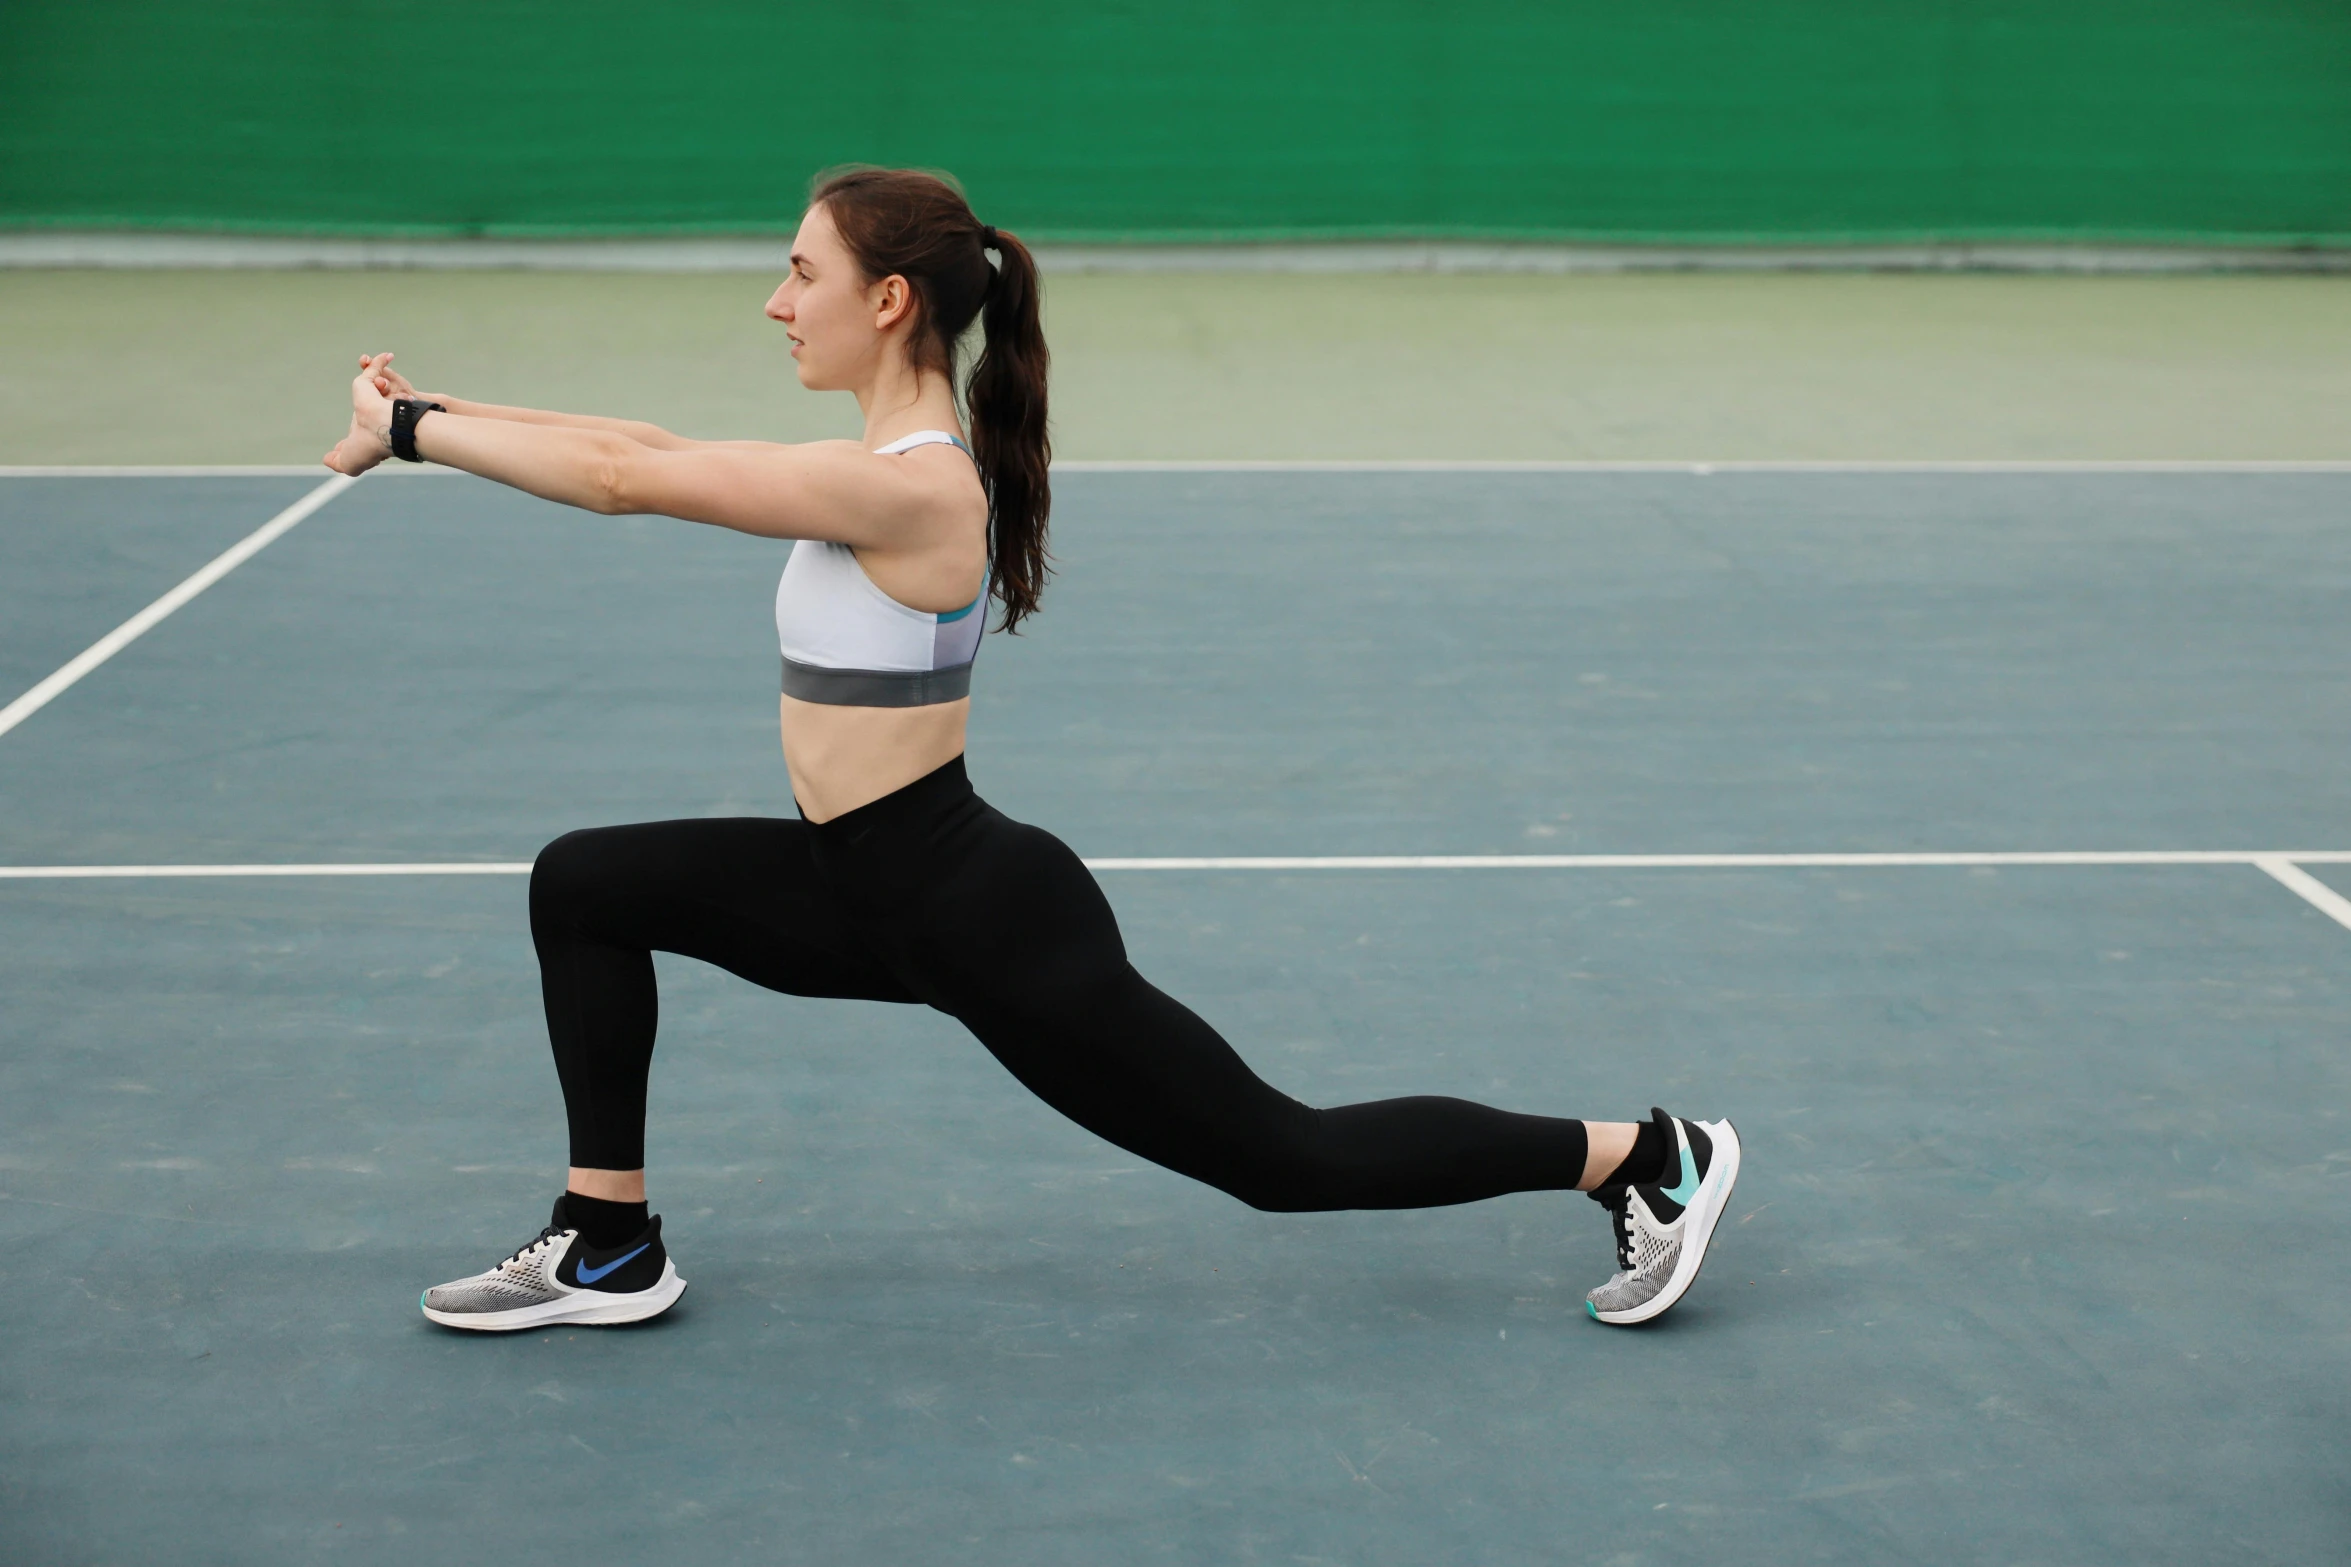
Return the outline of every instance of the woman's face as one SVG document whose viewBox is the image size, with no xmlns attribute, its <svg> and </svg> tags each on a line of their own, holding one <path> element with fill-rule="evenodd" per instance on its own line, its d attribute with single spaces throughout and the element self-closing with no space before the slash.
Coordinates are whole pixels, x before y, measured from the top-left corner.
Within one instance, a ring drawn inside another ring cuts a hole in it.
<svg viewBox="0 0 2351 1567">
<path fill-rule="evenodd" d="M 852 390 L 871 383 L 877 371 L 888 329 L 904 318 L 908 292 L 903 279 L 893 278 L 867 284 L 840 237 L 826 208 L 818 204 L 806 212 L 793 243 L 790 272 L 766 305 L 766 314 L 786 327 L 801 384 L 812 390 Z"/>
</svg>

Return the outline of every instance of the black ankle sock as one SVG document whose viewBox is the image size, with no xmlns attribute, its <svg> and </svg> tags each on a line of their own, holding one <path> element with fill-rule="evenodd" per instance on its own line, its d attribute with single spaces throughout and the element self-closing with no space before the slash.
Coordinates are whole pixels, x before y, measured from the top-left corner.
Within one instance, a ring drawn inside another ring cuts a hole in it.
<svg viewBox="0 0 2351 1567">
<path fill-rule="evenodd" d="M 600 1251 L 616 1247 L 642 1234 L 650 1222 L 648 1203 L 642 1201 L 627 1203 L 597 1199 L 566 1190 L 560 1200 L 561 1223 L 578 1231 L 587 1245 Z"/>
<path fill-rule="evenodd" d="M 1656 1184 L 1662 1177 L 1670 1145 L 1664 1127 L 1653 1119 L 1640 1124 L 1632 1147 L 1621 1164 L 1602 1181 L 1602 1187 Z"/>
</svg>

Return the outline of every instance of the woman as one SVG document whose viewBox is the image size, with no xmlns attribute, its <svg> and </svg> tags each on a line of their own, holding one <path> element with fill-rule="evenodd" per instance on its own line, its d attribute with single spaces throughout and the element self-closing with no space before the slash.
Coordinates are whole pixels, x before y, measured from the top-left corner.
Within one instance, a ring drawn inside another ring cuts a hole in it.
<svg viewBox="0 0 2351 1567">
<path fill-rule="evenodd" d="M 1588 1190 L 1612 1213 L 1621 1271 L 1586 1297 L 1591 1316 L 1615 1324 L 1653 1319 L 1688 1289 L 1739 1169 L 1733 1128 L 1654 1114 L 1646 1124 L 1547 1119 L 1439 1097 L 1311 1109 L 1262 1082 L 1208 1024 L 1146 982 L 1128 962 L 1111 909 L 1077 857 L 1047 833 L 1006 819 L 972 793 L 963 765 L 971 672 L 992 597 L 1007 631 L 1036 610 L 1047 570 L 1046 352 L 1034 260 L 1018 239 L 981 224 L 952 184 L 923 172 L 855 168 L 819 179 L 767 314 L 784 326 L 803 386 L 854 393 L 866 420 L 864 439 L 795 445 L 691 441 L 641 423 L 500 407 L 416 393 L 381 353 L 362 360 L 350 430 L 325 462 L 355 475 L 391 456 L 437 462 L 597 513 L 657 513 L 797 542 L 778 589 L 782 748 L 801 819 L 700 819 L 573 831 L 540 854 L 530 884 L 531 923 L 570 1134 L 570 1179 L 540 1237 L 484 1273 L 427 1290 L 421 1305 L 433 1322 L 476 1331 L 639 1321 L 665 1311 L 685 1289 L 645 1200 L 643 1125 L 656 1013 L 652 950 L 693 956 L 784 994 L 926 1003 L 961 1020 L 1021 1082 L 1057 1110 L 1116 1145 L 1270 1211 L 1439 1206 L 1526 1190 Z M 976 317 L 984 342 L 965 389 L 971 441 L 959 437 L 956 345 Z"/>
</svg>

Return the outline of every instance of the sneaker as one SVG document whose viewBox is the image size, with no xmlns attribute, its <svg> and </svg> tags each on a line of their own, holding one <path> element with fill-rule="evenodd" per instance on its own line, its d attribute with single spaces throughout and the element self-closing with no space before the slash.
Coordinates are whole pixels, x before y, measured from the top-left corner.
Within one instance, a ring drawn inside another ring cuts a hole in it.
<svg viewBox="0 0 2351 1567">
<path fill-rule="evenodd" d="M 478 1331 L 510 1331 L 556 1324 L 613 1325 L 642 1321 L 660 1314 L 676 1302 L 686 1287 L 662 1245 L 658 1215 L 635 1239 L 608 1251 L 585 1246 L 578 1231 L 565 1225 L 560 1198 L 552 1220 L 537 1238 L 488 1271 L 428 1289 L 419 1300 L 425 1317 L 443 1326 Z"/>
<path fill-rule="evenodd" d="M 1596 1321 L 1627 1326 L 1655 1319 L 1680 1300 L 1697 1277 L 1709 1243 L 1738 1177 L 1742 1148 L 1731 1122 L 1700 1123 L 1672 1117 L 1653 1107 L 1653 1119 L 1672 1133 L 1671 1151 L 1657 1185 L 1603 1187 L 1591 1194 L 1609 1209 L 1616 1238 L 1619 1272 L 1586 1296 L 1587 1311 Z"/>
</svg>

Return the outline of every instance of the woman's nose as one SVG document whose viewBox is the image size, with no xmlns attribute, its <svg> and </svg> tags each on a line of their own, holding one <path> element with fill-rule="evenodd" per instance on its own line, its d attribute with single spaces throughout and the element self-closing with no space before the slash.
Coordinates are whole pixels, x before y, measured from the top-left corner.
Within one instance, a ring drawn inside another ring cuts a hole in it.
<svg viewBox="0 0 2351 1567">
<path fill-rule="evenodd" d="M 777 290 L 772 294 L 765 307 L 765 313 L 769 318 L 782 322 L 789 322 L 791 318 L 791 311 L 784 286 L 779 286 Z"/>
</svg>

